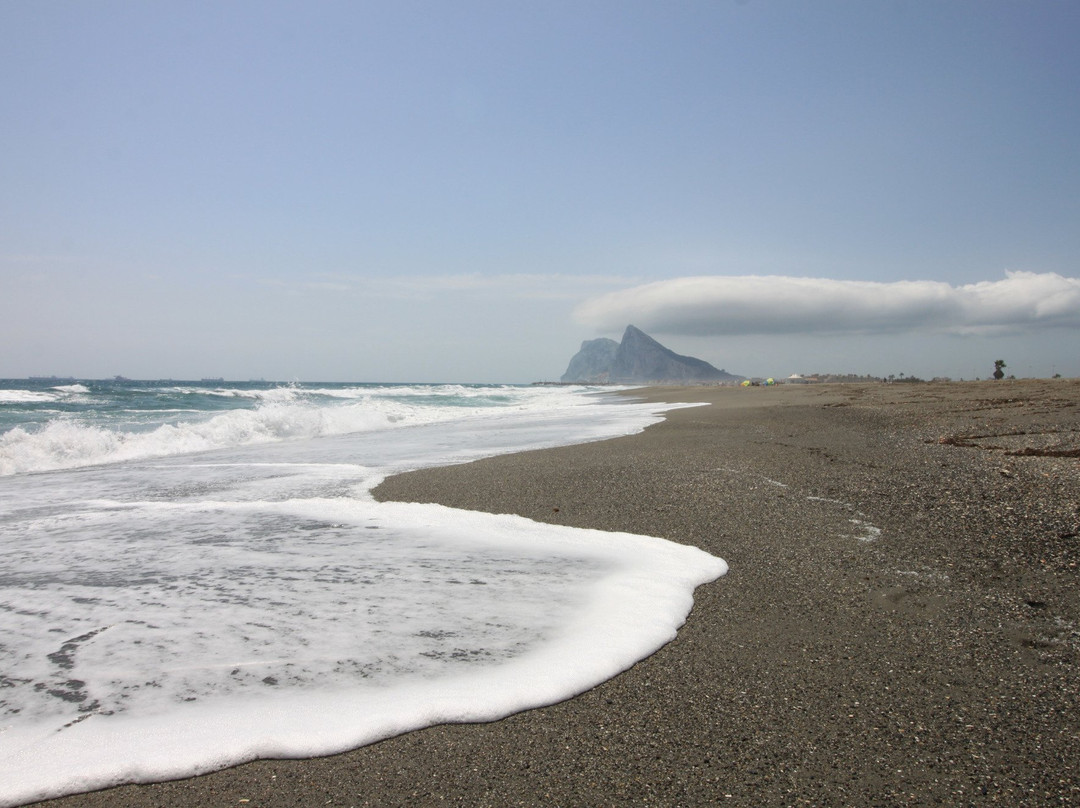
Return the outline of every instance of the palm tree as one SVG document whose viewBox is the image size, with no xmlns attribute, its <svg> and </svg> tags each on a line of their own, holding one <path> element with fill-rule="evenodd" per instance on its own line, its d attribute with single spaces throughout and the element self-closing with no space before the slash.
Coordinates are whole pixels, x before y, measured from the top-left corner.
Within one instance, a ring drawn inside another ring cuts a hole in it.
<svg viewBox="0 0 1080 808">
<path fill-rule="evenodd" d="M 995 369 L 992 377 L 996 380 L 1002 379 L 1005 375 L 1003 370 L 1006 366 L 1005 360 L 999 359 L 994 361 Z"/>
</svg>

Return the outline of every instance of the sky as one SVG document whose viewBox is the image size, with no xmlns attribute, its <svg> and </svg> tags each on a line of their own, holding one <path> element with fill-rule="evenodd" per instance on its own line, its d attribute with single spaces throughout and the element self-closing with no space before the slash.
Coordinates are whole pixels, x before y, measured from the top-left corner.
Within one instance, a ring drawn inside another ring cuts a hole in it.
<svg viewBox="0 0 1080 808">
<path fill-rule="evenodd" d="M 0 13 L 0 377 L 262 378 L 274 380 L 520 382 L 558 379 L 583 340 L 619 336 L 632 323 L 672 349 L 742 375 L 830 372 L 987 378 L 1000 357 L 1015 376 L 1080 376 L 1080 52 L 1080 2 L 781 0 L 545 0 L 514 2 L 281 2 L 277 0 L 5 0 Z"/>
</svg>

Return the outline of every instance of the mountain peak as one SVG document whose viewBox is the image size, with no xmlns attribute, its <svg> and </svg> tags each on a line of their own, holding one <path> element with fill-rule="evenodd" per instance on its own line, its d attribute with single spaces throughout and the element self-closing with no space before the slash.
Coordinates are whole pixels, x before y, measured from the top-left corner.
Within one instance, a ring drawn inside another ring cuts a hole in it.
<svg viewBox="0 0 1080 808">
<path fill-rule="evenodd" d="M 572 359 L 561 381 L 590 383 L 605 382 L 631 384 L 664 383 L 680 384 L 706 382 L 734 381 L 742 378 L 718 369 L 703 360 L 675 353 L 633 325 L 628 325 L 619 344 L 605 338 L 584 341 L 580 350 Z"/>
</svg>

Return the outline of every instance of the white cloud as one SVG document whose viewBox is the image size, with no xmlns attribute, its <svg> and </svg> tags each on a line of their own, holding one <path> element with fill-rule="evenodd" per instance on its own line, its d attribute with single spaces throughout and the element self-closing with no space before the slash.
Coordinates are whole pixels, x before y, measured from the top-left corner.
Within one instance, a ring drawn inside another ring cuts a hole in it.
<svg viewBox="0 0 1080 808">
<path fill-rule="evenodd" d="M 1050 327 L 1080 327 L 1080 280 L 1051 273 L 1007 272 L 1005 279 L 958 286 L 932 281 L 871 282 L 777 276 L 706 276 L 672 279 L 609 293 L 584 302 L 575 312 L 578 321 L 602 331 L 618 331 L 630 323 L 650 332 L 679 335 L 898 333 L 935 331 L 945 333 L 998 333 Z"/>
</svg>

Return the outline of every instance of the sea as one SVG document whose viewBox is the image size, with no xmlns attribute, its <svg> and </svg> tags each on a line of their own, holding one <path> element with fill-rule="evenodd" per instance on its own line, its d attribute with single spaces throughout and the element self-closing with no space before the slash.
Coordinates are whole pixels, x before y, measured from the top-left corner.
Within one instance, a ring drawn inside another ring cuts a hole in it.
<svg viewBox="0 0 1080 808">
<path fill-rule="evenodd" d="M 123 784 L 159 781 L 204 773 L 258 758 L 299 758 L 333 754 L 435 723 L 488 721 L 571 697 L 613 677 L 671 640 L 690 612 L 694 588 L 726 573 L 726 562 L 693 547 L 647 536 L 579 529 L 434 505 L 375 501 L 370 490 L 388 475 L 517 451 L 592 441 L 639 432 L 678 405 L 646 403 L 590 387 L 436 384 L 97 381 L 50 378 L 0 381 L 0 807 Z"/>
</svg>

